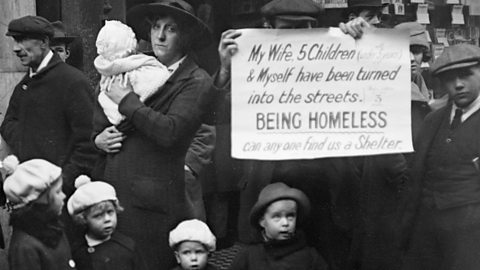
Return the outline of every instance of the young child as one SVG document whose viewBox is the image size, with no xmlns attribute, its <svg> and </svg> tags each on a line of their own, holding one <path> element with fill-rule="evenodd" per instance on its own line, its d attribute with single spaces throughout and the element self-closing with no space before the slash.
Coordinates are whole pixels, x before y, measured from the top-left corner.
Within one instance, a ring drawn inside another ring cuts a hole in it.
<svg viewBox="0 0 480 270">
<path fill-rule="evenodd" d="M 9 156 L 1 163 L 7 175 L 3 188 L 9 203 L 13 209 L 11 215 L 10 223 L 13 229 L 8 255 L 8 262 L 11 270 L 35 269 L 48 270 L 54 270 L 75 269 L 75 264 L 71 257 L 70 248 L 60 222 L 60 217 L 65 197 L 62 188 L 61 168 L 43 159 L 31 159 L 20 164 L 15 156 Z"/>
<path fill-rule="evenodd" d="M 216 249 L 216 238 L 205 223 L 196 219 L 182 221 L 175 229 L 170 232 L 169 237 L 169 245 L 174 251 L 176 260 L 179 265 L 171 270 L 217 270 L 214 266 L 208 263 L 208 255 Z"/>
<path fill-rule="evenodd" d="M 319 256 L 315 249 L 307 246 L 305 237 L 303 233 L 297 229 L 297 224 L 304 220 L 309 213 L 310 205 L 309 201 L 305 194 L 301 191 L 290 187 L 282 183 L 274 183 L 265 187 L 261 192 L 256 203 L 252 209 L 250 215 L 250 223 L 259 233 L 260 243 L 248 246 L 239 252 L 233 262 L 230 268 L 231 270 L 250 269 L 274 270 L 289 269 L 327 269 L 327 266 L 323 258 Z"/>
<path fill-rule="evenodd" d="M 67 202 L 67 208 L 69 213 L 76 223 L 85 226 L 86 231 L 84 239 L 82 241 L 72 244 L 72 253 L 78 270 L 115 270 L 120 269 L 125 270 L 142 269 L 146 269 L 145 264 L 136 248 L 133 240 L 115 231 L 117 223 L 117 214 L 123 210 L 119 203 L 114 188 L 109 184 L 104 182 L 98 181 L 91 182 L 87 176 L 81 175 L 76 179 L 75 184 L 76 190 Z"/>
<path fill-rule="evenodd" d="M 109 121 L 114 125 L 119 124 L 125 117 L 120 114 L 118 110 L 118 106 L 104 93 L 109 91 L 112 83 L 116 79 L 120 79 L 124 86 L 129 83 L 142 102 L 155 93 L 167 80 L 171 76 L 166 67 L 158 61 L 155 57 L 136 53 L 137 40 L 132 29 L 126 25 L 118 21 L 106 21 L 105 26 L 99 31 L 96 42 L 97 52 L 99 54 L 93 62 L 97 70 L 101 75 L 100 88 L 101 91 L 98 97 L 98 101 Z"/>
</svg>

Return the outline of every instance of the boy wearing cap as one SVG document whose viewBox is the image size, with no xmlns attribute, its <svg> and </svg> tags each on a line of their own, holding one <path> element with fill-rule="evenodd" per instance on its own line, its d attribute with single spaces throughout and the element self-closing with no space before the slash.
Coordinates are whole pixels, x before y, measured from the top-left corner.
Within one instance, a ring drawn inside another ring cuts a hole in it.
<svg viewBox="0 0 480 270">
<path fill-rule="evenodd" d="M 51 23 L 54 29 L 54 35 L 50 44 L 50 47 L 52 51 L 57 53 L 61 59 L 65 62 L 70 55 L 69 43 L 73 42 L 76 37 L 67 35 L 63 23 L 60 21 L 56 21 Z"/>
<path fill-rule="evenodd" d="M 216 238 L 205 223 L 197 219 L 192 219 L 183 221 L 174 229 L 169 233 L 169 245 L 174 251 L 175 257 L 178 264 L 179 265 L 171 270 L 216 270 L 216 267 L 208 263 L 208 258 L 211 252 L 215 251 L 216 245 Z"/>
<path fill-rule="evenodd" d="M 266 186 L 260 193 L 257 201 L 251 211 L 250 216 L 250 224 L 254 227 L 258 234 L 257 244 L 250 245 L 246 247 L 238 253 L 229 270 L 266 269 L 276 270 L 281 269 L 327 269 L 327 265 L 323 259 L 314 248 L 308 246 L 304 234 L 297 228 L 308 216 L 310 209 L 310 202 L 303 192 L 297 189 L 288 186 L 282 183 L 274 183 Z"/>
<path fill-rule="evenodd" d="M 61 167 L 64 180 L 63 188 L 68 197 L 73 191 L 73 183 L 75 178 L 82 173 L 89 173 L 94 162 L 95 156 L 95 150 L 90 140 L 90 136 L 92 129 L 93 91 L 87 78 L 79 70 L 64 63 L 58 55 L 52 52 L 49 46 L 55 32 L 49 21 L 42 17 L 36 16 L 26 16 L 11 21 L 8 26 L 7 36 L 11 36 L 14 40 L 13 51 L 18 57 L 23 66 L 28 68 L 27 73 L 15 87 L 11 96 L 4 120 L 0 128 L 1 135 L 21 162 L 34 158 L 40 158 L 45 159 Z"/>
<path fill-rule="evenodd" d="M 85 229 L 85 234 L 83 239 L 72 244 L 72 253 L 78 270 L 105 270 L 109 269 L 113 270 L 122 269 L 126 270 L 143 269 L 147 269 L 133 240 L 125 235 L 115 231 L 117 223 L 117 214 L 123 211 L 116 196 L 115 189 L 110 185 L 104 182 L 98 181 L 91 182 L 87 176 L 81 175 L 75 181 L 76 190 L 69 199 L 67 205 L 68 212 L 77 224 L 82 225 Z"/>
<path fill-rule="evenodd" d="M 412 175 L 412 194 L 409 214 L 416 218 L 410 245 L 403 268 L 407 270 L 418 269 L 478 269 L 480 265 L 480 199 L 479 163 L 480 145 L 478 134 L 480 127 L 480 47 L 468 44 L 449 46 L 431 67 L 432 75 L 438 77 L 448 92 L 451 102 L 445 107 L 433 112 L 427 116 L 420 132 L 417 143 L 415 160 Z"/>
</svg>

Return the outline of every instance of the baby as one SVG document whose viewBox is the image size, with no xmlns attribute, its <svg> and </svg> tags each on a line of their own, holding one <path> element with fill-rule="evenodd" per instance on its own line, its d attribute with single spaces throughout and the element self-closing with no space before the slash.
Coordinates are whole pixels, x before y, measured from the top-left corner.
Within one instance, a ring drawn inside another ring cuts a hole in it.
<svg viewBox="0 0 480 270">
<path fill-rule="evenodd" d="M 118 104 L 115 103 L 104 93 L 109 91 L 112 83 L 115 79 L 120 78 L 123 86 L 130 84 L 142 102 L 155 93 L 166 82 L 170 75 L 166 67 L 158 61 L 155 57 L 136 53 L 137 42 L 135 34 L 131 28 L 124 24 L 118 21 L 107 21 L 98 34 L 96 44 L 98 56 L 94 59 L 94 64 L 97 70 L 101 74 L 100 87 L 100 93 L 98 97 L 98 101 L 109 121 L 114 125 L 119 124 L 125 117 L 118 112 Z"/>
<path fill-rule="evenodd" d="M 216 238 L 205 223 L 196 219 L 182 221 L 175 229 L 170 232 L 169 237 L 169 245 L 174 251 L 176 260 L 179 265 L 171 270 L 217 270 L 213 265 L 208 264 L 208 255 L 216 249 Z"/>
<path fill-rule="evenodd" d="M 133 240 L 126 236 L 120 233 L 115 231 L 117 224 L 117 214 L 123 210 L 119 203 L 114 188 L 109 184 L 104 182 L 98 181 L 91 182 L 87 176 L 81 175 L 76 179 L 75 184 L 76 190 L 68 201 L 67 206 L 68 211 L 76 223 L 84 226 L 86 230 L 84 237 L 81 241 L 72 245 L 72 253 L 78 270 L 95 270 L 100 269 L 104 270 L 127 269 L 146 269 L 146 266 Z"/>
</svg>

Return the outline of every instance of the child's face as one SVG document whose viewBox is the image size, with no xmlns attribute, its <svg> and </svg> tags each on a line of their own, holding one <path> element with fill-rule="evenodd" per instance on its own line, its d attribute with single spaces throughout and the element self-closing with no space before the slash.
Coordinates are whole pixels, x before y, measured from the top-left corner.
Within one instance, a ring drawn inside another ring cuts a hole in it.
<svg viewBox="0 0 480 270">
<path fill-rule="evenodd" d="M 62 179 L 58 179 L 60 180 L 55 181 L 53 185 L 50 188 L 49 195 L 49 207 L 52 212 L 58 215 L 60 215 L 62 211 L 62 209 L 64 205 L 64 200 L 66 197 L 62 190 Z"/>
<path fill-rule="evenodd" d="M 297 203 L 293 200 L 280 200 L 274 202 L 267 207 L 263 216 L 260 220 L 259 225 L 264 229 L 266 237 L 271 240 L 283 240 L 290 239 L 294 235 L 296 227 L 297 211 Z"/>
<path fill-rule="evenodd" d="M 105 201 L 97 204 L 91 207 L 86 213 L 85 218 L 89 236 L 95 239 L 102 240 L 108 238 L 114 231 L 116 227 L 117 223 L 117 216 L 114 204 L 110 201 Z"/>
<path fill-rule="evenodd" d="M 193 269 L 197 270 L 204 269 L 207 263 L 208 257 L 208 252 L 204 246 L 204 245 L 198 242 L 192 241 L 185 241 L 180 243 L 175 253 L 176 261 L 180 264 L 182 269 L 187 270 L 193 270 Z"/>
</svg>

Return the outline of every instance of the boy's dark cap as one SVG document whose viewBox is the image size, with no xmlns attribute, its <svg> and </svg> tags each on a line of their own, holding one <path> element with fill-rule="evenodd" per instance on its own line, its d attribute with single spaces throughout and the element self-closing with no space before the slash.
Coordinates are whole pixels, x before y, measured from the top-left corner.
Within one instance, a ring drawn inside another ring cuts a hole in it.
<svg viewBox="0 0 480 270">
<path fill-rule="evenodd" d="M 53 27 L 50 22 L 46 19 L 42 17 L 38 16 L 32 16 L 28 15 L 11 21 L 8 26 L 8 30 L 6 34 L 8 36 L 17 37 L 21 36 L 32 37 L 44 36 L 53 37 L 54 31 Z"/>
<path fill-rule="evenodd" d="M 468 67 L 476 65 L 480 62 L 480 47 L 469 44 L 459 44 L 445 48 L 443 52 L 436 60 L 432 65 L 430 69 L 432 75 L 437 76 L 442 73 L 446 71 L 462 68 Z"/>
<path fill-rule="evenodd" d="M 51 24 L 54 30 L 54 34 L 52 40 L 55 42 L 59 43 L 63 43 L 68 44 L 75 40 L 76 37 L 67 35 L 64 25 L 61 21 L 54 21 L 56 22 L 52 22 Z"/>
<path fill-rule="evenodd" d="M 261 9 L 261 14 L 266 18 L 278 17 L 279 18 L 290 21 L 315 21 L 318 16 L 324 9 L 318 4 L 311 0 L 274 0 L 264 5 Z"/>
<path fill-rule="evenodd" d="M 349 8 L 356 7 L 382 7 L 388 4 L 382 3 L 382 0 L 348 0 L 348 6 Z"/>
<path fill-rule="evenodd" d="M 310 211 L 310 204 L 309 200 L 305 194 L 301 191 L 295 188 L 291 188 L 283 183 L 280 182 L 267 185 L 260 193 L 257 201 L 253 207 L 250 213 L 250 221 L 251 225 L 255 228 L 260 228 L 259 221 L 261 217 L 264 213 L 265 209 L 272 203 L 279 200 L 293 200 L 297 202 L 297 207 L 298 217 L 299 221 L 308 215 Z"/>
</svg>

